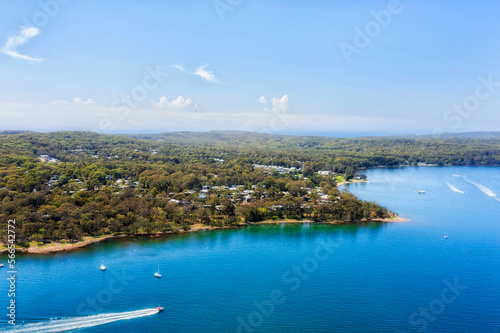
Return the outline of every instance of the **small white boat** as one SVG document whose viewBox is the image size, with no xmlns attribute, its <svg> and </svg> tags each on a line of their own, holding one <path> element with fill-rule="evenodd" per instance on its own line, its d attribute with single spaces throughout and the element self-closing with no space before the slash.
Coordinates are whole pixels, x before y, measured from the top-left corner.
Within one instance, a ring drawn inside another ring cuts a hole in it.
<svg viewBox="0 0 500 333">
<path fill-rule="evenodd" d="M 420 190 L 416 191 L 418 194 L 424 194 L 427 192 L 424 190 Z"/>
<path fill-rule="evenodd" d="M 159 264 L 158 267 L 158 271 L 154 273 L 154 277 L 159 278 L 161 278 L 162 277 L 159 270 Z"/>
<path fill-rule="evenodd" d="M 106 270 L 106 268 L 103 263 L 103 260 L 102 263 L 100 267 L 101 270 L 104 271 Z"/>
<path fill-rule="evenodd" d="M 4 267 L 4 264 L 0 264 L 0 267 Z"/>
<path fill-rule="evenodd" d="M 445 239 L 448 239 L 448 236 L 444 236 Z"/>
<path fill-rule="evenodd" d="M 162 312 L 164 309 L 164 307 L 157 307 L 157 312 Z"/>
</svg>

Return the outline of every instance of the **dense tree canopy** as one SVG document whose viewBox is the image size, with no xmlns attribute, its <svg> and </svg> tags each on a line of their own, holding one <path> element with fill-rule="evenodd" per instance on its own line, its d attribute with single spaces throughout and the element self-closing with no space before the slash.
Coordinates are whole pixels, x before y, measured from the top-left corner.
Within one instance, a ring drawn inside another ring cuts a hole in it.
<svg viewBox="0 0 500 333">
<path fill-rule="evenodd" d="M 333 173 L 341 174 L 346 178 L 353 178 L 363 168 L 379 166 L 417 165 L 423 163 L 446 165 L 500 165 L 500 138 L 458 138 L 436 139 L 370 138 L 340 139 L 331 138 L 264 135 L 252 133 L 219 132 L 197 133 L 173 133 L 150 136 L 124 136 L 77 132 L 39 133 L 0 133 L 0 214 L 1 228 L 5 231 L 8 218 L 17 220 L 19 241 L 77 240 L 86 235 L 121 233 L 129 234 L 187 230 L 195 224 L 220 226 L 273 219 L 309 219 L 318 221 L 341 220 L 353 221 L 386 217 L 391 213 L 377 204 L 359 200 L 350 193 L 338 190 Z M 333 174 L 318 174 L 323 170 Z"/>
</svg>

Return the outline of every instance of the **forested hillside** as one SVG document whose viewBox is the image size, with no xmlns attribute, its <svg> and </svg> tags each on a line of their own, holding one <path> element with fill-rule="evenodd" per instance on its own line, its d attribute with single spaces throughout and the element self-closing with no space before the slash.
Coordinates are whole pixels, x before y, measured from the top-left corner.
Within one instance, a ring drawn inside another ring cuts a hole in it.
<svg viewBox="0 0 500 333">
<path fill-rule="evenodd" d="M 279 136 L 237 132 L 171 133 L 148 136 L 124 136 L 79 132 L 37 133 L 0 133 L 0 215 L 1 227 L 5 232 L 7 219 L 16 219 L 18 240 L 22 244 L 32 241 L 68 240 L 75 241 L 86 235 L 122 233 L 130 234 L 188 230 L 195 224 L 219 226 L 273 219 L 309 219 L 317 221 L 342 220 L 351 221 L 388 217 L 391 213 L 379 205 L 359 200 L 350 193 L 338 191 L 336 180 L 356 177 L 362 168 L 377 166 L 415 165 L 419 163 L 467 165 L 500 165 L 500 138 L 457 138 L 439 139 L 367 138 L 343 139 L 314 137 Z"/>
<path fill-rule="evenodd" d="M 236 147 L 240 149 L 278 153 L 279 163 L 289 166 L 298 157 L 312 162 L 329 163 L 332 168 L 341 168 L 349 166 L 357 169 L 378 166 L 416 165 L 420 163 L 444 165 L 500 165 L 500 135 L 496 132 L 488 132 L 456 134 L 448 134 L 436 139 L 430 136 L 418 137 L 379 137 L 339 138 L 304 136 L 292 136 L 261 134 L 248 132 L 212 131 L 199 133 L 182 132 L 151 135 L 135 135 L 131 137 L 150 140 L 159 144 L 172 144 L 211 147 Z"/>
</svg>

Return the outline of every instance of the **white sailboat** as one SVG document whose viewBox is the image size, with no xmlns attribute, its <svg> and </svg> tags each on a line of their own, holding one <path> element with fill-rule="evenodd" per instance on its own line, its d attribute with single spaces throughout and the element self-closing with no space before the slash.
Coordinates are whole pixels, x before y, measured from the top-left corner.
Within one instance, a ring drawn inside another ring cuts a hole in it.
<svg viewBox="0 0 500 333">
<path fill-rule="evenodd" d="M 103 259 L 102 262 L 102 263 L 100 267 L 101 270 L 104 271 L 106 270 L 106 268 L 103 263 Z"/>
<path fill-rule="evenodd" d="M 160 273 L 159 266 L 158 264 L 158 271 L 154 273 L 154 277 L 159 278 L 161 278 L 162 277 Z"/>
</svg>

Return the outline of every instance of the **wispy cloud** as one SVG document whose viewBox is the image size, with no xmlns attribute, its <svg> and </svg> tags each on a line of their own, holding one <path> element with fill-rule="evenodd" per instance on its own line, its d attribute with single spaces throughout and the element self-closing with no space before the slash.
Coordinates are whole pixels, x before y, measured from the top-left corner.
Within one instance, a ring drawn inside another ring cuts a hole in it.
<svg viewBox="0 0 500 333">
<path fill-rule="evenodd" d="M 0 49 L 0 52 L 15 58 L 26 60 L 33 62 L 39 62 L 43 59 L 35 58 L 21 54 L 17 51 L 19 47 L 23 45 L 30 39 L 34 37 L 40 33 L 39 29 L 35 27 L 21 27 L 21 30 L 14 36 L 8 38 L 6 43 L 3 48 Z"/>
<path fill-rule="evenodd" d="M 184 71 L 185 67 L 183 65 L 179 65 L 175 64 L 171 66 L 175 68 L 176 68 L 182 71 Z"/>
<path fill-rule="evenodd" d="M 158 102 L 151 100 L 151 102 L 154 106 L 158 108 L 173 109 L 192 109 L 197 110 L 198 106 L 190 99 L 186 99 L 180 95 L 177 99 L 170 101 L 164 96 L 160 97 L 160 98 Z"/>
<path fill-rule="evenodd" d="M 214 71 L 207 70 L 206 67 L 210 65 L 208 63 L 204 65 L 197 68 L 193 74 L 199 76 L 205 80 L 212 82 L 218 82 L 218 81 L 213 72 Z"/>
<path fill-rule="evenodd" d="M 81 105 L 85 105 L 96 104 L 95 100 L 91 99 L 93 98 L 89 98 L 86 100 L 81 99 L 83 98 L 77 97 L 70 102 L 69 102 L 65 100 L 57 100 L 51 103 L 54 104 L 63 104 L 70 105 L 68 104 Z"/>
</svg>

